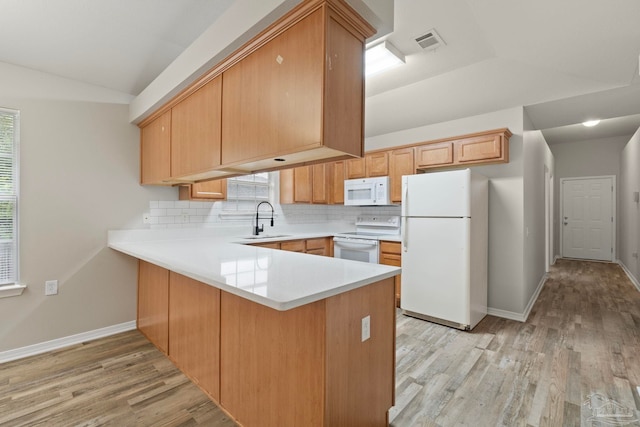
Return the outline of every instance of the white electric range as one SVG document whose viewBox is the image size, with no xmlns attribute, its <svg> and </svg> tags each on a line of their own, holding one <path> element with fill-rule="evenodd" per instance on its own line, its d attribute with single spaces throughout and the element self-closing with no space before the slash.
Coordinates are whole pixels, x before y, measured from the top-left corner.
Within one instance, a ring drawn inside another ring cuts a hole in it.
<svg viewBox="0 0 640 427">
<path fill-rule="evenodd" d="M 379 241 L 380 237 L 391 236 L 399 236 L 401 220 L 399 216 L 385 216 L 371 215 L 369 216 L 358 216 L 356 222 L 356 232 L 351 232 L 341 233 L 334 236 L 334 257 L 339 258 L 372 263 L 378 263 L 379 251 Z"/>
</svg>

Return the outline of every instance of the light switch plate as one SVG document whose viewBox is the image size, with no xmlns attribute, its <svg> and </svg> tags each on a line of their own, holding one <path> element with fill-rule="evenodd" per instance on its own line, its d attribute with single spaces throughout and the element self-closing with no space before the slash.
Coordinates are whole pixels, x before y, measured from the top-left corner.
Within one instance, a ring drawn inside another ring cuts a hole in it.
<svg viewBox="0 0 640 427">
<path fill-rule="evenodd" d="M 55 295 L 58 293 L 58 280 L 49 280 L 45 282 L 45 294 L 46 296 Z"/>
</svg>

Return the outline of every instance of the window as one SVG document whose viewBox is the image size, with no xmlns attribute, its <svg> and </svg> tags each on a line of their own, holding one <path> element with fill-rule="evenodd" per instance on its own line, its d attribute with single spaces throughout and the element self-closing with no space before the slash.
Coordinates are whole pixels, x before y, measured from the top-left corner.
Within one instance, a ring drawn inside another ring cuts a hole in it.
<svg viewBox="0 0 640 427">
<path fill-rule="evenodd" d="M 227 178 L 227 199 L 223 204 L 222 211 L 230 213 L 254 213 L 257 203 L 264 201 L 269 201 L 270 191 L 270 175 L 267 171 L 251 175 L 241 176 L 233 178 Z"/>
<path fill-rule="evenodd" d="M 0 109 L 0 289 L 12 285 L 17 285 L 18 279 L 18 228 L 17 224 L 18 198 L 18 153 L 19 131 L 19 111 Z"/>
</svg>

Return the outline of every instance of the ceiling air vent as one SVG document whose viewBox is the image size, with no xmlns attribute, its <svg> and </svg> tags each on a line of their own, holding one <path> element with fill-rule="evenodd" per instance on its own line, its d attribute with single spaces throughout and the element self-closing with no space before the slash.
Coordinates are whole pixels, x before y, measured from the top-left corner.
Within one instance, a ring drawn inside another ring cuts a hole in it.
<svg viewBox="0 0 640 427">
<path fill-rule="evenodd" d="M 432 29 L 421 35 L 415 38 L 415 41 L 419 44 L 422 49 L 427 50 L 432 50 L 442 46 L 447 45 L 446 44 L 436 31 Z"/>
</svg>

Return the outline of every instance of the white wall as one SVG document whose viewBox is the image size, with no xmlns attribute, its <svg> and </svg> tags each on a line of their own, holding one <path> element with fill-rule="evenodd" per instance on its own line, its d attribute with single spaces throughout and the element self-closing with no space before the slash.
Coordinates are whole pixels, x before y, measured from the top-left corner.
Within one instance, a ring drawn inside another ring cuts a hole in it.
<svg viewBox="0 0 640 427">
<path fill-rule="evenodd" d="M 69 81 L 24 69 L 20 78 L 0 86 L 0 106 L 21 111 L 20 181 L 20 203 L 19 207 L 21 279 L 28 287 L 21 296 L 0 299 L 0 351 L 5 351 L 100 328 L 136 320 L 136 260 L 106 248 L 107 229 L 142 228 L 141 214 L 148 206 L 150 200 L 177 199 L 176 189 L 167 188 L 146 188 L 138 185 L 139 163 L 139 130 L 128 122 L 128 104 L 114 103 L 114 92 Z M 44 297 L 44 280 L 59 279 L 59 295 Z M 37 94 L 29 87 L 30 83 L 40 88 Z M 6 71 L 0 64 L 0 76 Z"/>
<path fill-rule="evenodd" d="M 554 157 L 541 132 L 537 130 L 526 130 L 524 134 L 524 262 L 524 276 L 523 303 L 524 307 L 530 307 L 535 301 L 533 300 L 544 276 L 546 267 L 545 252 L 546 239 L 545 216 L 545 168 L 553 174 L 554 168 Z"/>
<path fill-rule="evenodd" d="M 633 253 L 638 253 L 640 249 L 640 204 L 633 201 L 633 193 L 640 191 L 640 128 L 625 146 L 621 154 L 620 180 L 618 204 L 619 226 L 621 230 L 619 237 L 619 246 L 618 258 L 635 279 L 636 283 L 640 283 L 640 265 L 637 257 L 633 257 Z"/>
<path fill-rule="evenodd" d="M 490 177 L 489 209 L 489 308 L 511 313 L 520 314 L 525 310 L 524 300 L 523 203 L 523 109 L 519 107 L 486 114 L 366 138 L 365 143 L 365 150 L 371 150 L 415 143 L 498 128 L 508 127 L 513 134 L 510 140 L 510 163 L 504 164 L 473 167 L 476 171 Z"/>
<path fill-rule="evenodd" d="M 557 144 L 551 146 L 551 150 L 554 156 L 556 172 L 554 195 L 555 218 L 559 220 L 561 210 L 560 195 L 560 178 L 592 176 L 615 175 L 617 184 L 620 178 L 620 162 L 622 150 L 629 139 L 628 137 L 616 137 Z M 554 243 L 556 253 L 560 254 L 561 227 L 558 225 Z M 620 226 L 620 217 L 618 213 L 616 222 L 617 226 L 616 242 L 620 242 L 621 237 L 625 232 Z M 618 183 L 616 197 L 617 202 L 616 213 L 620 208 L 619 202 L 620 188 Z M 616 254 L 620 247 L 617 243 Z"/>
</svg>

